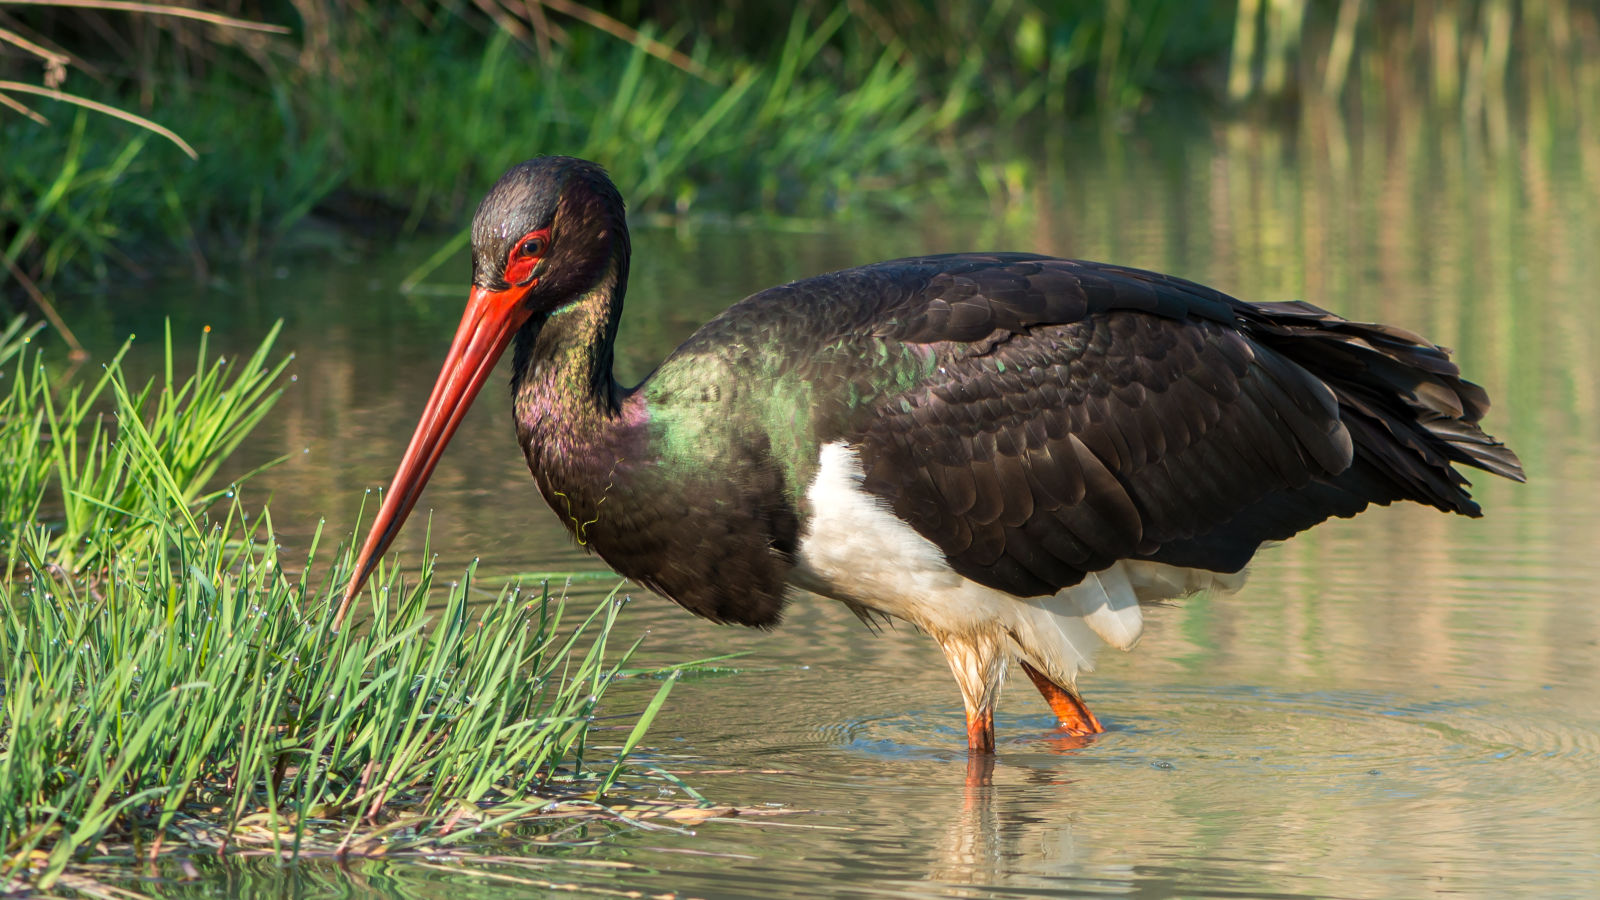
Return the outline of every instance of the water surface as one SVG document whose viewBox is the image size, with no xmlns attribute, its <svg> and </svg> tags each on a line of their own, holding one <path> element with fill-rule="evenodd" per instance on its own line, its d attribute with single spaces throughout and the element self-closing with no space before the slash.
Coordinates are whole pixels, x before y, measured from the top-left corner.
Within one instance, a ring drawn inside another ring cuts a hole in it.
<svg viewBox="0 0 1600 900">
<path fill-rule="evenodd" d="M 1024 179 L 967 210 L 910 221 L 832 226 L 639 228 L 619 366 L 637 379 L 698 324 L 739 296 L 795 277 L 895 256 L 966 249 L 1018 249 L 1105 260 L 1184 275 L 1252 300 L 1306 299 L 1349 316 L 1404 325 L 1448 346 L 1497 402 L 1486 425 L 1522 453 L 1531 481 L 1523 487 L 1472 474 L 1487 517 L 1474 521 L 1415 507 L 1373 510 L 1260 553 L 1243 592 L 1155 609 L 1136 652 L 1109 655 L 1081 685 L 1110 732 L 1087 742 L 1053 736 L 1048 710 L 1025 683 L 1013 683 L 997 714 L 998 754 L 988 785 L 969 785 L 960 698 L 933 643 L 905 627 L 872 634 L 838 604 L 802 597 L 772 634 L 713 627 L 636 588 L 624 627 L 649 634 L 643 653 L 656 662 L 743 651 L 736 672 L 679 684 L 642 754 L 719 803 L 792 812 L 678 831 L 621 829 L 608 841 L 528 869 L 371 863 L 349 873 L 241 865 L 204 890 L 322 892 L 350 878 L 373 892 L 436 895 L 573 886 L 583 892 L 691 896 L 1031 897 L 1080 895 L 1377 898 L 1431 895 L 1589 897 L 1600 891 L 1600 479 L 1594 452 L 1600 433 L 1600 142 L 1578 130 L 1487 143 L 1474 134 L 1398 121 L 1357 127 L 1311 116 L 1292 129 L 1244 124 L 1070 136 L 1022 155 Z M 271 506 L 286 543 L 306 540 L 320 517 L 348 533 L 363 486 L 386 484 L 428 391 L 465 296 L 465 258 L 432 276 L 437 290 L 402 296 L 393 287 L 434 244 L 287 256 L 274 266 L 192 287 L 127 290 L 78 301 L 92 340 L 106 345 L 130 329 L 152 338 L 168 313 L 180 335 L 210 323 L 217 340 L 245 349 L 282 316 L 296 380 L 242 462 L 291 457 L 250 489 Z M 467 420 L 421 501 L 446 572 L 477 556 L 490 574 L 606 571 L 571 543 L 537 495 L 513 440 L 506 393 L 491 386 Z M 424 542 L 419 514 L 396 548 L 414 563 Z M 653 684 L 616 690 L 611 711 L 636 709 Z M 596 600 L 614 580 L 576 581 L 574 594 Z"/>
</svg>

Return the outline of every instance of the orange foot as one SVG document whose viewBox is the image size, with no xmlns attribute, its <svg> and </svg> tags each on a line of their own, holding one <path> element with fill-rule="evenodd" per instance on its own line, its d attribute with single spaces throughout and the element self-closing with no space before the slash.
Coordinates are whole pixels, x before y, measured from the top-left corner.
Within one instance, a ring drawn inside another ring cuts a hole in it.
<svg viewBox="0 0 1600 900">
<path fill-rule="evenodd" d="M 1068 734 L 1081 736 L 1103 733 L 1105 729 L 1098 719 L 1075 693 L 1055 683 L 1024 660 L 1020 665 L 1049 704 L 1059 721 L 1060 728 Z"/>
</svg>

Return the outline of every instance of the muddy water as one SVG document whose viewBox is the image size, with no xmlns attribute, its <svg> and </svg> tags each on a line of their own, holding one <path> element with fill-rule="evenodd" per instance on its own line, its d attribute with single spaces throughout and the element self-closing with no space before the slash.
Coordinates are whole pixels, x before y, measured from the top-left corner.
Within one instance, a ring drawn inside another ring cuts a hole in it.
<svg viewBox="0 0 1600 900">
<path fill-rule="evenodd" d="M 1246 126 L 1146 131 L 1068 142 L 1021 161 L 1025 177 L 961 215 L 849 227 L 639 229 L 620 366 L 636 378 L 703 320 L 744 293 L 807 274 L 898 255 L 975 248 L 1024 249 L 1172 271 L 1252 299 L 1304 298 L 1352 316 L 1404 325 L 1457 349 L 1460 362 L 1497 401 L 1487 424 L 1521 452 L 1532 480 L 1523 487 L 1474 476 L 1488 516 L 1472 521 L 1417 508 L 1385 509 L 1331 524 L 1260 554 L 1244 591 L 1155 610 L 1135 652 L 1109 655 L 1081 685 L 1110 732 L 1087 742 L 1052 736 L 1047 708 L 1024 684 L 1013 684 L 997 715 L 998 754 L 986 784 L 969 783 L 959 696 L 934 645 L 906 627 L 872 634 L 841 606 L 803 597 L 773 634 L 712 627 L 637 589 L 625 620 L 655 662 L 742 651 L 734 672 L 691 679 L 676 687 L 640 758 L 675 773 L 713 801 L 778 812 L 685 831 L 621 829 L 602 843 L 532 865 L 431 868 L 397 861 L 337 871 L 240 868 L 202 891 L 323 893 L 350 879 L 379 894 L 543 893 L 553 883 L 588 892 L 703 896 L 1025 897 L 1090 895 L 1259 897 L 1594 896 L 1600 880 L 1600 463 L 1600 142 L 1575 132 L 1488 146 L 1471 134 L 1401 123 L 1360 129 L 1313 121 L 1290 130 Z M 248 456 L 291 458 L 255 483 L 289 542 L 305 539 L 320 516 L 347 532 L 363 486 L 386 482 L 428 389 L 465 294 L 463 259 L 432 277 L 439 292 L 400 296 L 392 288 L 430 248 L 288 257 L 273 268 L 216 281 L 194 305 L 175 298 L 193 287 L 81 302 L 101 341 L 132 329 L 152 335 L 169 312 L 180 335 L 210 323 L 221 341 L 247 345 L 282 316 L 297 379 Z M 487 574 L 605 572 L 569 540 L 537 496 L 513 440 L 505 392 L 490 387 L 462 429 L 418 509 L 433 509 L 433 546 L 449 570 L 478 555 Z M 597 599 L 614 580 L 574 581 L 573 593 Z M 645 685 L 613 695 L 618 713 L 642 703 Z M 423 534 L 413 525 L 398 547 L 415 560 Z"/>
</svg>

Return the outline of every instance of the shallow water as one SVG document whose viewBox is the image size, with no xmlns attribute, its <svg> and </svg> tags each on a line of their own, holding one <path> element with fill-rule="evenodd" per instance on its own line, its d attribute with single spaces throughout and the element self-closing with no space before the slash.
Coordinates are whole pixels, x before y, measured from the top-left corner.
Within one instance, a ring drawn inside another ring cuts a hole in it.
<svg viewBox="0 0 1600 900">
<path fill-rule="evenodd" d="M 698 896 L 1030 897 L 1096 895 L 1229 897 L 1594 896 L 1600 887 L 1600 469 L 1600 141 L 1577 131 L 1491 147 L 1470 133 L 1397 122 L 1360 127 L 1311 119 L 1291 130 L 1245 124 L 1090 135 L 1027 161 L 1022 187 L 974 214 L 808 229 L 639 228 L 620 368 L 636 378 L 709 315 L 748 292 L 810 273 L 911 253 L 1000 247 L 1106 260 L 1181 274 L 1253 300 L 1304 298 L 1352 317 L 1398 323 L 1457 349 L 1460 363 L 1497 401 L 1486 424 L 1522 454 L 1531 482 L 1521 487 L 1474 473 L 1485 519 L 1451 518 L 1423 508 L 1378 509 L 1261 552 L 1243 591 L 1152 610 L 1144 642 L 1131 654 L 1108 653 L 1081 685 L 1110 732 L 1086 742 L 1053 735 L 1046 706 L 1016 681 L 997 714 L 998 752 L 987 784 L 970 783 L 959 696 L 933 643 L 904 627 L 873 634 L 838 604 L 802 597 L 773 634 L 712 627 L 639 590 L 624 619 L 653 662 L 744 652 L 732 673 L 688 679 L 675 689 L 642 754 L 715 801 L 782 812 L 683 830 L 627 830 L 537 868 L 367 863 L 347 875 L 309 866 L 293 872 L 242 865 L 201 891 L 325 893 L 351 878 L 358 890 L 419 896 L 547 889 Z M 210 323 L 217 341 L 248 347 L 281 315 L 297 379 L 243 462 L 291 456 L 248 490 L 271 503 L 286 544 L 305 541 L 321 516 L 347 534 L 363 487 L 386 483 L 430 386 L 465 295 L 464 259 L 433 276 L 441 290 L 402 297 L 392 288 L 431 244 L 388 252 L 289 257 L 275 267 L 214 281 L 192 305 L 146 287 L 78 301 L 92 344 L 135 329 L 152 338 L 167 313 L 181 336 Z M 477 555 L 486 574 L 605 571 L 571 543 L 537 495 L 512 438 L 505 394 L 491 386 L 463 427 L 418 509 L 433 509 L 433 544 L 447 573 Z M 651 684 L 611 694 L 611 712 L 638 708 Z M 397 546 L 414 563 L 424 540 L 419 515 Z M 573 593 L 598 599 L 614 581 L 577 581 Z"/>
</svg>

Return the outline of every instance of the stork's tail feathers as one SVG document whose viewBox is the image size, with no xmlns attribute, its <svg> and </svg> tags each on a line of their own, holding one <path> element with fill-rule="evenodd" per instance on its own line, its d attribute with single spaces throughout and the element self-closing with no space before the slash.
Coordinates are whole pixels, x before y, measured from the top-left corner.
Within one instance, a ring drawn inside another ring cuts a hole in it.
<svg viewBox="0 0 1600 900">
<path fill-rule="evenodd" d="M 1143 634 L 1142 604 L 1185 597 L 1203 590 L 1236 591 L 1245 581 L 1244 573 L 1221 573 L 1136 560 L 1126 560 L 1098 572 L 1052 596 L 1025 598 L 1018 603 L 1010 634 L 1019 656 L 1056 684 L 1071 689 L 1079 673 L 1092 671 L 1096 651 L 1102 642 L 1123 651 L 1132 649 Z"/>
<path fill-rule="evenodd" d="M 1409 498 L 1448 511 L 1477 517 L 1481 511 L 1465 490 L 1469 482 L 1450 465 L 1457 462 L 1518 481 L 1526 480 L 1517 454 L 1477 426 L 1491 404 L 1484 389 L 1462 378 L 1448 351 L 1411 332 L 1391 326 L 1349 321 L 1306 302 L 1249 304 L 1241 313 L 1258 339 L 1319 377 L 1337 395 L 1343 421 L 1354 439 L 1356 458 L 1349 477 L 1371 483 L 1377 503 Z"/>
</svg>

